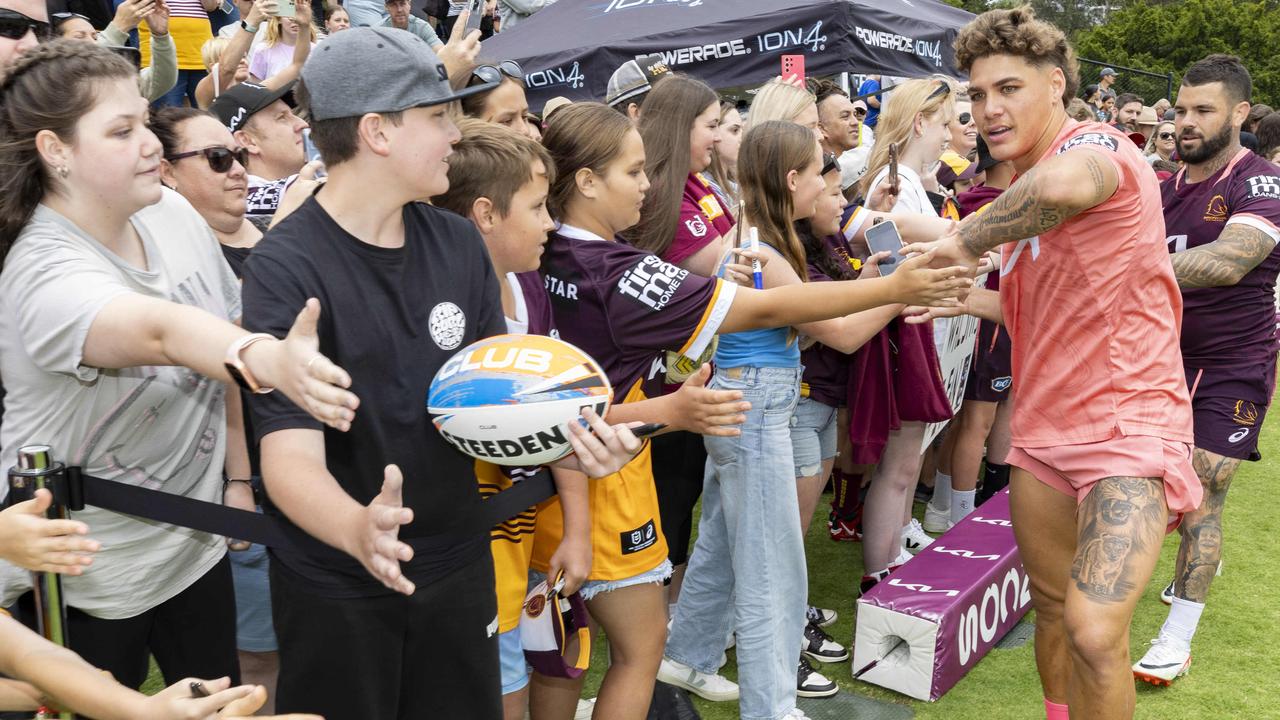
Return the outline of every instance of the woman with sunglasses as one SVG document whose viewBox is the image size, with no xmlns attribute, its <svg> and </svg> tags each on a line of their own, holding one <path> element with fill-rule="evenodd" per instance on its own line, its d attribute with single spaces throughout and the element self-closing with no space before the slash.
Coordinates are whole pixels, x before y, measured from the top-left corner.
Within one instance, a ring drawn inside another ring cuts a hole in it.
<svg viewBox="0 0 1280 720">
<path fill-rule="evenodd" d="M 468 87 L 499 82 L 498 86 L 489 91 L 464 97 L 461 101 L 463 115 L 507 127 L 522 135 L 536 140 L 540 140 L 540 132 L 528 122 L 529 108 L 525 93 L 524 74 L 520 65 L 514 61 L 508 60 L 495 63 L 483 61 L 473 70 L 467 83 Z"/>
<path fill-rule="evenodd" d="M 56 40 L 24 54 L 0 81 L 0 161 L 8 170 L 0 179 L 0 335 L 0 369 L 7 386 L 0 464 L 12 466 L 20 446 L 46 442 L 69 464 L 80 465 L 89 474 L 213 503 L 222 499 L 227 417 L 240 417 L 240 396 L 232 382 L 262 393 L 274 387 L 335 428 L 348 428 L 358 400 L 344 389 L 350 378 L 317 352 L 318 304 L 310 301 L 285 341 L 250 334 L 231 323 L 239 316 L 239 288 L 203 220 L 181 196 L 160 186 L 161 145 L 147 127 L 147 103 L 138 93 L 134 69 L 125 59 L 93 44 Z M 169 682 L 185 676 L 238 678 L 231 571 L 222 537 L 89 507 L 75 515 L 104 546 L 85 573 L 64 579 L 71 648 L 127 686 L 137 688 L 146 677 L 148 656 L 154 656 Z M 30 575 L 0 564 L 0 606 L 6 606 L 30 584 Z"/>
<path fill-rule="evenodd" d="M 0 68 L 6 66 L 14 59 L 43 41 L 52 38 L 52 33 L 46 3 L 42 0 L 0 0 Z"/>
<path fill-rule="evenodd" d="M 952 412 L 941 375 L 934 329 L 926 325 L 909 325 L 895 319 L 884 332 L 890 350 L 886 378 L 892 386 L 892 413 L 882 421 L 898 418 L 900 425 L 891 429 L 886 438 L 852 437 L 854 462 L 876 464 L 862 514 L 863 528 L 864 592 L 932 541 L 910 512 L 921 463 L 923 441 L 927 424 L 950 419 Z M 877 126 L 877 137 L 862 184 L 863 194 L 869 196 L 890 182 L 890 145 L 896 145 L 898 195 L 892 212 L 938 216 L 921 179 L 931 176 L 950 138 L 949 125 L 955 108 L 949 81 L 932 78 L 910 80 L 898 85 L 885 101 Z M 851 425 L 866 427 L 868 418 L 859 418 L 858 403 L 851 403 Z M 858 382 L 858 390 L 875 394 L 877 381 Z M 871 427 L 882 424 L 878 417 Z"/>
<path fill-rule="evenodd" d="M 1173 157 L 1176 146 L 1176 134 L 1174 122 L 1164 121 L 1157 125 L 1145 149 L 1145 156 L 1148 163 L 1152 164 L 1158 160 L 1173 162 Z"/>
<path fill-rule="evenodd" d="M 166 108 L 152 116 L 151 128 L 164 147 L 160 170 L 162 183 L 187 199 L 208 225 L 221 246 L 222 254 L 238 279 L 245 261 L 263 233 L 245 218 L 246 206 L 248 153 L 210 112 L 189 108 Z M 238 657 L 244 682 L 267 687 L 269 698 L 264 712 L 272 712 L 279 666 L 278 647 L 271 619 L 266 550 L 263 546 L 228 538 L 236 598 Z M 224 503 L 244 510 L 255 511 L 253 486 L 261 481 L 256 448 L 247 441 L 253 436 L 249 412 L 236 416 L 229 415 Z M 285 207 L 277 213 L 277 221 L 290 211 Z M 291 192 L 304 183 L 296 183 Z"/>
</svg>

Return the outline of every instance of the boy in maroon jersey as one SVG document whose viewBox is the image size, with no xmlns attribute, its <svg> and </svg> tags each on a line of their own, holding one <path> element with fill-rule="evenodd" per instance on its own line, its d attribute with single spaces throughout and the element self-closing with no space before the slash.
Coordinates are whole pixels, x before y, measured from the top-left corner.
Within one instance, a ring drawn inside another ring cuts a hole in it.
<svg viewBox="0 0 1280 720">
<path fill-rule="evenodd" d="M 1185 168 L 1161 186 L 1168 244 L 1184 304 L 1181 348 L 1193 406 L 1195 445 L 1193 463 L 1204 489 L 1204 503 L 1184 518 L 1175 577 L 1161 595 L 1173 608 L 1147 655 L 1132 667 L 1137 678 L 1165 686 L 1187 671 L 1191 662 L 1190 645 L 1222 553 L 1221 515 L 1231 478 L 1243 460 L 1259 461 L 1258 437 L 1273 392 L 1276 373 L 1275 322 L 1275 281 L 1280 268 L 1280 254 L 1275 249 L 1280 232 L 1280 169 L 1240 145 L 1240 131 L 1250 112 L 1251 77 L 1237 57 L 1217 54 L 1197 62 L 1187 70 L 1174 107 L 1177 148 Z"/>
</svg>

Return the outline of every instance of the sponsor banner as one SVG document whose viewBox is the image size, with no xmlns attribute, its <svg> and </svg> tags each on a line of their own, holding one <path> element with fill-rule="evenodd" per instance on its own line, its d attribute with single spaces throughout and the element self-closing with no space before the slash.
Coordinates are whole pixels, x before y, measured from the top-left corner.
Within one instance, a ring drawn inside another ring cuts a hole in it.
<svg viewBox="0 0 1280 720">
<path fill-rule="evenodd" d="M 970 13 L 938 3 L 886 3 L 860 0 L 683 0 L 563 0 L 536 13 L 511 32 L 496 35 L 485 43 L 485 55 L 516 60 L 525 68 L 528 100 L 535 110 L 556 95 L 576 100 L 604 98 L 609 77 L 622 63 L 644 54 L 659 53 L 672 69 L 698 77 L 718 89 L 752 87 L 777 76 L 781 54 L 804 54 L 810 75 L 833 75 L 843 72 L 875 73 L 886 76 L 915 77 L 938 72 L 959 77 L 950 48 L 959 28 L 973 18 Z"/>
<path fill-rule="evenodd" d="M 949 402 L 953 413 L 958 412 L 963 402 L 965 388 L 974 351 L 979 323 L 976 317 L 966 315 L 949 319 L 947 323 L 948 333 L 946 343 L 939 350 L 939 363 Z M 932 423 L 927 426 L 922 447 L 922 453 L 937 438 L 950 421 Z"/>
</svg>

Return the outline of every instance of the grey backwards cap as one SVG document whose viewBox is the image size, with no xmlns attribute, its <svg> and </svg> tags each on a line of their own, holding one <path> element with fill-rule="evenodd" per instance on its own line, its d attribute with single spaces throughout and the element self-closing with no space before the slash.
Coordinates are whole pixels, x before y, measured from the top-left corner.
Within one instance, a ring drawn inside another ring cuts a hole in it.
<svg viewBox="0 0 1280 720">
<path fill-rule="evenodd" d="M 499 83 L 485 83 L 455 91 L 450 85 L 446 67 L 426 42 L 411 32 L 389 27 L 358 27 L 338 33 L 321 42 L 312 52 L 300 73 L 308 93 L 310 119 L 319 121 L 382 112 L 398 112 L 412 108 L 443 104 L 471 95 L 492 90 Z"/>
</svg>

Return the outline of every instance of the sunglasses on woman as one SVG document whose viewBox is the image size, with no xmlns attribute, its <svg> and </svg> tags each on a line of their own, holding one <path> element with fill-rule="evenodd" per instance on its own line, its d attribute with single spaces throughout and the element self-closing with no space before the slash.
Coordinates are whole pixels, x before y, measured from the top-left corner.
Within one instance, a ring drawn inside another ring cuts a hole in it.
<svg viewBox="0 0 1280 720">
<path fill-rule="evenodd" d="M 972 121 L 972 117 L 971 113 L 967 112 L 960 112 L 957 118 L 958 123 L 962 126 L 967 125 Z"/>
<path fill-rule="evenodd" d="M 37 20 L 26 15 L 9 9 L 0 8 L 0 37 L 12 40 L 20 40 L 29 32 L 33 32 L 38 41 L 46 41 L 52 37 L 52 26 L 47 22 Z"/>
<path fill-rule="evenodd" d="M 855 108 L 853 111 L 854 115 L 858 117 L 865 117 L 867 113 L 867 110 L 862 108 Z"/>
<path fill-rule="evenodd" d="M 507 60 L 494 65 L 480 65 L 472 73 L 472 77 L 484 83 L 496 83 L 501 81 L 504 76 L 523 82 L 524 74 L 521 66 L 515 61 Z"/>
<path fill-rule="evenodd" d="M 1175 139 L 1175 134 L 1171 132 L 1162 132 L 1157 135 L 1160 140 L 1171 140 Z"/>
<path fill-rule="evenodd" d="M 247 149 L 241 148 L 233 150 L 224 146 L 214 146 L 188 152 L 176 154 L 167 158 L 169 162 L 174 163 L 179 160 L 186 158 L 203 155 L 212 171 L 221 174 L 229 172 L 234 161 L 247 168 L 249 153 Z"/>
</svg>

